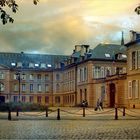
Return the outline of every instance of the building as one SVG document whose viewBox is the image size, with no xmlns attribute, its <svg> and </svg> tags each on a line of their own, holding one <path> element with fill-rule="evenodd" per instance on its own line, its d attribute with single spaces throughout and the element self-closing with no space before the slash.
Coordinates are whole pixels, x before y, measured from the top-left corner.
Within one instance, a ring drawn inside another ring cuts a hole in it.
<svg viewBox="0 0 140 140">
<path fill-rule="evenodd" d="M 50 55 L 33 54 L 19 53 L 0 53 L 0 100 L 5 102 L 9 101 L 16 102 L 20 101 L 23 102 L 30 102 L 37 103 L 45 105 L 54 106 L 81 106 L 82 101 L 85 99 L 90 107 L 95 107 L 98 99 L 102 100 L 105 107 L 123 106 L 136 108 L 140 108 L 139 86 L 140 74 L 140 56 L 139 43 L 140 41 L 138 33 L 132 31 L 132 40 L 124 46 L 124 40 L 122 35 L 121 45 L 111 44 L 101 44 L 97 45 L 94 49 L 90 49 L 89 45 L 76 45 L 75 48 L 70 56 Z"/>
</svg>

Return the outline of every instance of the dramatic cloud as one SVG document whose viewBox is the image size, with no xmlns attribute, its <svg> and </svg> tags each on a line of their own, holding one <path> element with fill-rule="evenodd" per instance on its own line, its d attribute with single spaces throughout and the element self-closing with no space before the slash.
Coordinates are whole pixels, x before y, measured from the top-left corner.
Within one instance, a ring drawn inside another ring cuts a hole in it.
<svg viewBox="0 0 140 140">
<path fill-rule="evenodd" d="M 4 26 L 1 23 L 0 32 L 0 42 L 1 51 L 14 52 L 19 52 L 23 51 L 29 53 L 69 54 L 70 55 L 76 44 L 90 44 L 91 48 L 95 47 L 98 43 L 115 43 L 120 44 L 121 40 L 121 32 L 124 31 L 125 39 L 126 43 L 129 39 L 129 30 L 135 30 L 140 31 L 139 20 L 140 22 L 140 16 L 136 15 L 134 11 L 135 7 L 139 4 L 139 0 L 124 0 L 126 1 L 118 0 L 79 0 L 77 1 L 73 0 L 69 1 L 65 0 L 41 0 L 37 6 L 33 6 L 32 1 L 26 0 L 19 2 L 19 9 L 18 13 L 13 15 L 15 19 L 14 24 L 8 24 Z"/>
</svg>

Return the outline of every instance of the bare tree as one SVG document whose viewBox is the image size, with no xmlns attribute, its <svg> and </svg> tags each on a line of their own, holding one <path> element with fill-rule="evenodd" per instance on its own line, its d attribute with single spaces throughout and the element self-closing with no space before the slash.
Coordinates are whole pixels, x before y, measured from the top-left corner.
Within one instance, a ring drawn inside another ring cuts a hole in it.
<svg viewBox="0 0 140 140">
<path fill-rule="evenodd" d="M 18 9 L 18 3 L 17 5 L 16 0 L 0 0 L 0 8 L 1 20 L 3 24 L 6 24 L 8 22 L 13 23 L 14 21 L 14 19 L 6 12 L 7 11 L 3 9 L 7 6 L 11 9 L 13 13 L 16 13 Z M 39 0 L 33 0 L 33 2 L 36 6 Z"/>
</svg>

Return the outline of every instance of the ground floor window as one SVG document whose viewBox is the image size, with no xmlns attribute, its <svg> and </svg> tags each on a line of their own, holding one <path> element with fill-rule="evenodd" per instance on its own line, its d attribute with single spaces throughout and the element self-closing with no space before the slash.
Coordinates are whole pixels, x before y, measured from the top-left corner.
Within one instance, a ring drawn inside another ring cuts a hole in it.
<svg viewBox="0 0 140 140">
<path fill-rule="evenodd" d="M 26 102 L 26 96 L 22 96 L 22 102 Z"/>
<path fill-rule="evenodd" d="M 33 96 L 30 96 L 29 98 L 29 102 L 32 103 L 33 101 Z"/>
<path fill-rule="evenodd" d="M 14 96 L 14 98 L 13 96 L 14 102 L 18 102 L 18 96 Z"/>
<path fill-rule="evenodd" d="M 55 103 L 58 103 L 56 104 L 60 103 L 60 96 L 56 96 L 55 99 Z"/>
<path fill-rule="evenodd" d="M 49 97 L 47 95 L 45 98 L 45 103 L 49 103 Z"/>
<path fill-rule="evenodd" d="M 37 96 L 37 103 L 41 103 L 41 96 Z"/>
</svg>

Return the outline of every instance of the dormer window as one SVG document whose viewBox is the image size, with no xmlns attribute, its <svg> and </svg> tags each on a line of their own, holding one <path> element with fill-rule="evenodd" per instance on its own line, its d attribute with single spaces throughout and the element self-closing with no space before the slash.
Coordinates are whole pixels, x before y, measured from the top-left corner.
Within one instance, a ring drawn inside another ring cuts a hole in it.
<svg viewBox="0 0 140 140">
<path fill-rule="evenodd" d="M 48 67 L 52 67 L 52 65 L 50 64 L 47 65 Z"/>
<path fill-rule="evenodd" d="M 107 57 L 110 57 L 110 54 L 105 53 L 106 58 Z"/>
<path fill-rule="evenodd" d="M 17 67 L 22 67 L 22 63 L 20 62 L 18 62 L 17 65 Z"/>
<path fill-rule="evenodd" d="M 122 54 L 122 58 L 126 58 L 128 57 L 124 54 Z"/>
<path fill-rule="evenodd" d="M 46 64 L 45 63 L 41 63 L 41 68 L 46 68 Z"/>
<path fill-rule="evenodd" d="M 11 65 L 11 66 L 15 67 L 13 66 L 16 66 L 16 63 L 12 62 Z"/>
<path fill-rule="evenodd" d="M 35 67 L 39 67 L 39 63 L 38 65 L 36 62 Z"/>
<path fill-rule="evenodd" d="M 34 63 L 29 63 L 29 68 L 34 68 Z"/>
</svg>

